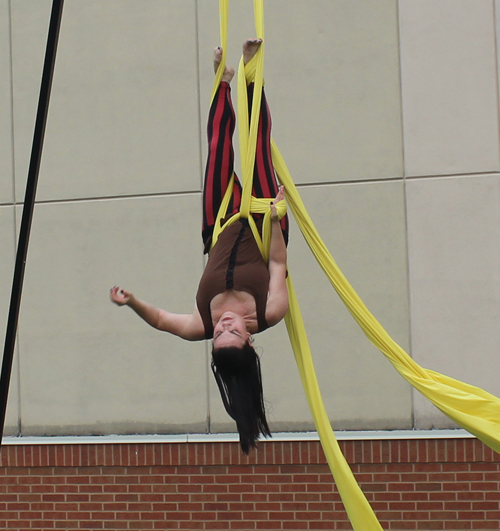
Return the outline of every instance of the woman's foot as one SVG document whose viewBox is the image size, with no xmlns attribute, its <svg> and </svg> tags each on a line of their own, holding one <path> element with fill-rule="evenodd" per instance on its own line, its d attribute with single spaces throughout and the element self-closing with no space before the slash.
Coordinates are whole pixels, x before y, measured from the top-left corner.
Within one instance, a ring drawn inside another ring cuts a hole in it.
<svg viewBox="0 0 500 531">
<path fill-rule="evenodd" d="M 216 74 L 218 69 L 218 68 L 222 60 L 222 48 L 217 46 L 214 50 L 214 70 Z M 233 77 L 235 72 L 232 67 L 226 65 L 223 72 L 222 81 L 230 83 Z"/>
<path fill-rule="evenodd" d="M 259 48 L 262 43 L 262 39 L 258 38 L 259 39 L 249 39 L 244 42 L 243 47 L 243 57 L 245 66 L 250 61 L 255 55 Z"/>
</svg>

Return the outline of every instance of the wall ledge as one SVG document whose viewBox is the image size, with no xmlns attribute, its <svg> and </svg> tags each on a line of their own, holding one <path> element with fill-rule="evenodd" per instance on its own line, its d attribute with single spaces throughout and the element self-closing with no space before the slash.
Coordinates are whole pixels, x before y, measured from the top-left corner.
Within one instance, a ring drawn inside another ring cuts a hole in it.
<svg viewBox="0 0 500 531">
<path fill-rule="evenodd" d="M 160 435 L 117 435 L 95 436 L 47 436 L 43 437 L 25 436 L 16 437 L 12 436 L 3 437 L 2 445 L 8 446 L 33 445 L 110 444 L 128 444 L 207 443 L 238 442 L 238 436 L 234 433 L 222 433 L 220 434 L 182 434 Z M 434 430 L 399 430 L 349 431 L 339 431 L 334 434 L 339 441 L 376 440 L 400 440 L 457 439 L 475 438 L 475 436 L 462 429 Z M 269 442 L 320 441 L 317 432 L 275 432 Z"/>
</svg>

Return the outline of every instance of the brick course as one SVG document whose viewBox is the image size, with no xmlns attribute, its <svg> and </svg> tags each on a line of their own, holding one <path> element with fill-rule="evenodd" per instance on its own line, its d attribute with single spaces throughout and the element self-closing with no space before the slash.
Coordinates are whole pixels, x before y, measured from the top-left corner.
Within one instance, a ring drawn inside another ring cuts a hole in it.
<svg viewBox="0 0 500 531">
<path fill-rule="evenodd" d="M 31 530 L 132 529 L 281 530 L 334 530 L 351 528 L 319 443 L 315 441 L 289 442 L 260 442 L 258 451 L 246 458 L 235 443 L 183 443 L 28 445 L 3 446 L 0 457 L 0 529 Z M 500 456 L 475 439 L 340 441 L 343 452 L 385 530 L 481 530 L 500 529 Z"/>
</svg>

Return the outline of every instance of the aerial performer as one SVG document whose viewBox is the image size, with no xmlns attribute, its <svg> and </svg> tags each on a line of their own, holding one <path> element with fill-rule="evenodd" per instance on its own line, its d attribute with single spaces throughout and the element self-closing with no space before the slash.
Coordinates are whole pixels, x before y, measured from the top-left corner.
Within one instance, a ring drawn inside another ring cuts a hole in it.
<svg viewBox="0 0 500 531">
<path fill-rule="evenodd" d="M 202 234 L 205 253 L 210 254 L 198 288 L 193 314 L 176 314 L 155 307 L 137 298 L 131 293 L 117 286 L 110 290 L 111 300 L 119 306 L 128 306 L 153 327 L 191 341 L 212 340 L 212 368 L 226 411 L 236 422 L 242 450 L 248 454 L 261 434 L 271 436 L 265 413 L 259 357 L 252 345 L 252 335 L 263 331 L 281 321 L 288 310 L 288 295 L 286 283 L 286 268 L 288 233 L 288 220 L 286 215 L 279 219 L 275 204 L 284 199 L 284 188 L 278 185 L 271 157 L 271 118 L 264 92 L 262 95 L 254 170 L 252 196 L 260 198 L 269 198 L 271 214 L 271 239 L 268 264 L 264 261 L 246 218 L 239 219 L 225 228 L 212 248 L 212 237 L 219 209 L 233 173 L 234 155 L 232 139 L 236 121 L 232 103 L 230 83 L 234 75 L 234 68 L 225 65 L 222 81 L 211 104 L 207 125 L 208 153 L 204 180 Z M 224 225 L 232 215 L 239 211 L 242 191 L 241 184 L 235 174 L 233 192 L 226 217 L 220 221 Z M 248 39 L 243 45 L 243 59 L 245 66 L 251 61 L 262 43 L 262 39 Z M 222 59 L 222 48 L 214 49 L 214 68 L 216 72 Z M 252 106 L 253 82 L 247 82 L 248 103 Z M 263 214 L 253 214 L 257 225 L 261 231 Z"/>
</svg>

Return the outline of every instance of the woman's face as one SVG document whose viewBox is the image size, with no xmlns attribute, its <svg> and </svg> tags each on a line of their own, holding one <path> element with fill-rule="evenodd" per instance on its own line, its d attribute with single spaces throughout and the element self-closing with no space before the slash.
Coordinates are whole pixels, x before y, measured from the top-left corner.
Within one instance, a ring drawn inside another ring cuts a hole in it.
<svg viewBox="0 0 500 531">
<path fill-rule="evenodd" d="M 214 328 L 214 332 L 213 345 L 215 349 L 229 347 L 242 348 L 245 343 L 248 342 L 250 335 L 246 328 L 246 324 L 244 318 L 240 315 L 230 311 L 223 314 Z"/>
</svg>

